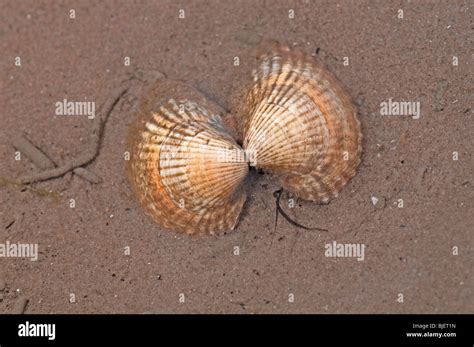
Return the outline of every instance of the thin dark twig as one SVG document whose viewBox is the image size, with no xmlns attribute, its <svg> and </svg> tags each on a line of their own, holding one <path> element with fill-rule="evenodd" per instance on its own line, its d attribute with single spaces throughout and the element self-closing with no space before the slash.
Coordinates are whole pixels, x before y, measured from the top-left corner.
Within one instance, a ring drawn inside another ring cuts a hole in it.
<svg viewBox="0 0 474 347">
<path fill-rule="evenodd" d="M 275 218 L 274 229 L 272 235 L 271 241 L 270 243 L 270 247 L 272 247 L 276 232 L 277 225 L 278 221 L 278 209 L 276 209 L 275 212 Z M 274 192 L 274 196 L 275 198 L 275 193 L 277 192 Z"/>
<path fill-rule="evenodd" d="M 275 227 L 275 231 L 278 218 L 278 214 L 280 214 L 291 224 L 298 228 L 304 229 L 307 230 L 315 230 L 327 232 L 329 231 L 326 229 L 314 227 L 307 227 L 298 223 L 289 216 L 288 215 L 281 207 L 280 202 L 283 191 L 283 187 L 273 193 L 274 198 L 275 196 L 276 202 L 276 208 Z"/>
<path fill-rule="evenodd" d="M 274 232 L 275 234 L 276 230 L 278 221 L 279 211 L 278 206 L 279 208 L 279 201 L 281 196 L 282 190 L 283 189 L 281 189 L 274 192 L 273 195 L 276 199 L 276 207 L 277 207 L 275 211 L 275 217 Z"/>
<path fill-rule="evenodd" d="M 100 112 L 96 117 L 92 126 L 89 143 L 91 143 L 91 147 L 87 149 L 77 157 L 71 160 L 59 167 L 55 167 L 24 177 L 22 177 L 16 180 L 19 184 L 28 184 L 43 181 L 62 176 L 70 171 L 72 171 L 76 168 L 89 164 L 98 156 L 101 143 L 101 138 L 105 124 L 111 112 L 120 99 L 128 90 L 128 85 L 123 87 L 118 88 L 106 102 L 102 110 L 105 116 L 101 116 Z"/>
</svg>

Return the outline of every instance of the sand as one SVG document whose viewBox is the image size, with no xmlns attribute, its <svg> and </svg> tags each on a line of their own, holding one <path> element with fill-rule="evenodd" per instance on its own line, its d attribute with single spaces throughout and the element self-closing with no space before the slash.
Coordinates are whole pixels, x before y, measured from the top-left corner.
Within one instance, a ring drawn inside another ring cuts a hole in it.
<svg viewBox="0 0 474 347">
<path fill-rule="evenodd" d="M 125 174 L 126 135 L 140 91 L 140 81 L 133 79 L 133 91 L 117 104 L 107 122 L 99 155 L 87 168 L 102 180 L 95 185 L 72 173 L 28 188 L 2 182 L 0 189 L 0 242 L 38 244 L 38 259 L 0 257 L 0 313 L 14 312 L 27 299 L 26 313 L 473 313 L 472 232 L 474 215 L 472 73 L 472 10 L 467 1 L 441 2 L 270 1 L 122 2 L 112 1 L 94 2 L 0 1 L 0 122 L 0 177 L 18 177 L 40 171 L 26 156 L 16 161 L 12 138 L 22 133 L 58 166 L 79 155 L 88 147 L 92 121 L 85 116 L 56 116 L 55 104 L 66 99 L 104 104 L 111 91 L 133 76 L 150 71 L 191 84 L 225 109 L 229 109 L 235 84 L 255 65 L 254 50 L 262 40 L 273 39 L 299 46 L 325 64 L 342 81 L 358 104 L 364 137 L 362 163 L 357 174 L 335 200 L 325 206 L 299 200 L 291 210 L 284 200 L 283 207 L 301 224 L 327 228 L 328 232 L 300 230 L 281 218 L 274 233 L 276 180 L 253 172 L 259 180 L 249 180 L 249 198 L 237 229 L 223 236 L 191 237 L 163 230 L 146 215 L 134 199 Z M 389 100 L 421 102 L 420 117 L 380 115 L 380 104 Z M 364 259 L 325 257 L 325 246 L 334 242 L 365 245 Z M 20 57 L 22 66 L 15 66 L 15 57 Z M 130 66 L 124 66 L 124 57 L 130 57 Z M 184 9 L 185 19 L 179 19 L 180 9 Z M 234 57 L 239 57 L 240 65 L 234 67 Z"/>
</svg>

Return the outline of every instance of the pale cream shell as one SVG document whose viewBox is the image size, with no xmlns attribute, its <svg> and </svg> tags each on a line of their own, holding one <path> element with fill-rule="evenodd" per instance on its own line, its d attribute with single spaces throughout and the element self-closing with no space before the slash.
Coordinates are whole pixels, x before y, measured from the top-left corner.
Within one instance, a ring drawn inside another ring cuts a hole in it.
<svg viewBox="0 0 474 347">
<path fill-rule="evenodd" d="M 163 227 L 190 234 L 203 233 L 216 233 L 232 230 L 236 225 L 246 198 L 240 187 L 248 172 L 248 166 L 242 149 L 226 131 L 220 115 L 213 113 L 207 108 L 208 102 L 193 95 L 193 100 L 185 98 L 176 100 L 172 98 L 162 103 L 152 102 L 142 108 L 140 115 L 131 133 L 131 158 L 129 164 L 129 178 L 138 199 L 151 217 Z"/>
<path fill-rule="evenodd" d="M 242 119 L 243 146 L 248 156 L 253 164 L 278 176 L 282 186 L 303 199 L 324 203 L 337 196 L 341 189 L 355 173 L 361 159 L 361 142 L 362 136 L 356 109 L 349 96 L 340 83 L 330 72 L 303 52 L 275 43 L 268 51 L 260 56 L 258 66 L 253 72 L 253 80 L 245 89 L 243 100 L 237 108 L 237 112 Z"/>
</svg>

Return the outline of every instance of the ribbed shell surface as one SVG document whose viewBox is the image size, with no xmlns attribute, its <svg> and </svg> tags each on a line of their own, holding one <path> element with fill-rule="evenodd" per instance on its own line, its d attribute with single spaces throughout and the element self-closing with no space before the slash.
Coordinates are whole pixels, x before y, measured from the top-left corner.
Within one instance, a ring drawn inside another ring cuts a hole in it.
<svg viewBox="0 0 474 347">
<path fill-rule="evenodd" d="M 294 51 L 286 46 L 276 44 L 267 52 L 260 55 L 258 67 L 253 71 L 253 81 L 247 86 L 238 112 L 242 120 L 243 146 L 252 164 L 278 176 L 283 187 L 304 199 L 324 203 L 337 196 L 340 190 L 356 172 L 361 156 L 361 132 L 356 110 L 348 94 L 337 79 L 327 70 L 302 52 Z"/>
<path fill-rule="evenodd" d="M 217 233 L 234 229 L 245 200 L 245 194 L 237 190 L 248 172 L 248 164 L 245 160 L 243 151 L 226 131 L 222 124 L 220 116 L 212 113 L 204 107 L 191 100 L 180 100 L 171 99 L 142 115 L 134 129 L 131 138 L 131 158 L 129 164 L 129 178 L 139 201 L 153 219 L 164 227 L 189 234 L 202 233 Z"/>
</svg>

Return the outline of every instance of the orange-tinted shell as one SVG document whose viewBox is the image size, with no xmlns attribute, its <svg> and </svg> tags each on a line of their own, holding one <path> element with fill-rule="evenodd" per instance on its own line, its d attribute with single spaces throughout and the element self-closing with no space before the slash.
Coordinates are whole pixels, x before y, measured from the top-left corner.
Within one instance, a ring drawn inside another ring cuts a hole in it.
<svg viewBox="0 0 474 347">
<path fill-rule="evenodd" d="M 244 152 L 227 132 L 220 116 L 206 108 L 208 103 L 185 99 L 170 99 L 160 103 L 152 102 L 141 109 L 139 118 L 132 130 L 131 136 L 131 157 L 129 163 L 129 178 L 139 201 L 153 219 L 165 228 L 190 234 L 199 233 L 216 233 L 234 229 L 246 198 L 239 188 L 248 172 L 248 164 L 244 159 Z"/>
<path fill-rule="evenodd" d="M 238 107 L 238 112 L 242 119 L 243 146 L 254 165 L 277 175 L 283 187 L 303 199 L 320 202 L 328 202 L 330 198 L 337 196 L 340 190 L 356 172 L 361 159 L 361 131 L 356 109 L 349 96 L 340 83 L 330 72 L 303 53 L 275 43 L 273 47 L 259 57 L 259 65 L 253 72 L 253 81 L 246 88 L 243 99 Z"/>
</svg>

